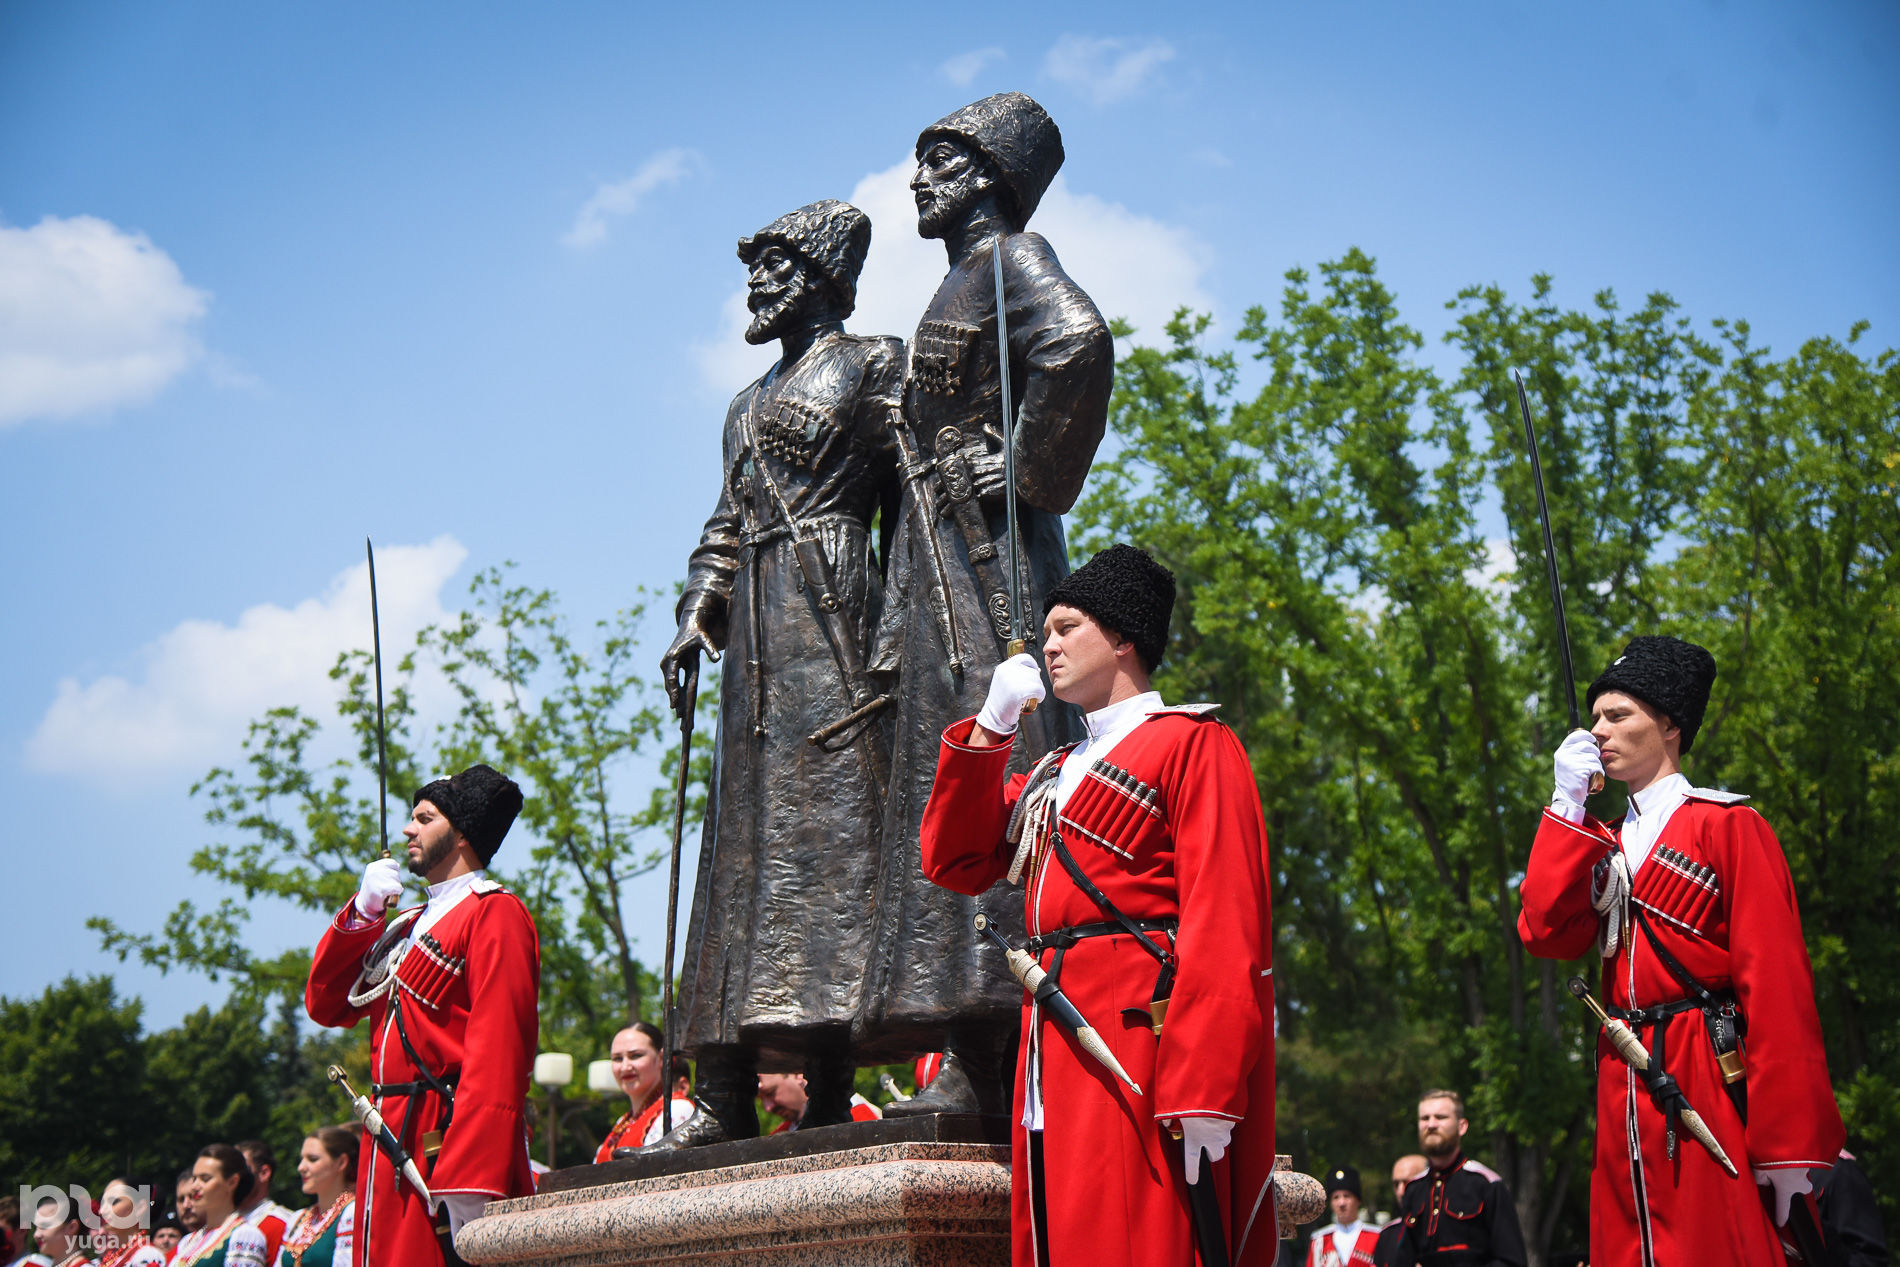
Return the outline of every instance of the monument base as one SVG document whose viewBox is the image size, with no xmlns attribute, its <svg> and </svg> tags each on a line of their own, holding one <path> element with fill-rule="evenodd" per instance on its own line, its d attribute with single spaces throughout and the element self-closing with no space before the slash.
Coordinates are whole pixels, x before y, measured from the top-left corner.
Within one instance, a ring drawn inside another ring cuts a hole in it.
<svg viewBox="0 0 1900 1267">
<path fill-rule="evenodd" d="M 724 1267 L 946 1267 L 950 1264 L 1005 1267 L 1010 1257 L 1010 1184 L 1007 1124 L 1000 1119 L 944 1116 L 849 1124 L 553 1172 L 532 1197 L 493 1203 L 457 1237 L 457 1249 L 470 1264 L 534 1264 L 538 1267 L 617 1267 L 621 1265 L 718 1263 Z"/>
</svg>

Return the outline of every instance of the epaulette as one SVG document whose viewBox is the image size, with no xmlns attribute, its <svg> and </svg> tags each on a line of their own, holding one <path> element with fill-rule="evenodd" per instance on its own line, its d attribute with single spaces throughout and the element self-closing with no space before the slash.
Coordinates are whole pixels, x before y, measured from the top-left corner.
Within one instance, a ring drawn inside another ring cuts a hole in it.
<svg viewBox="0 0 1900 1267">
<path fill-rule="evenodd" d="M 479 895 L 495 892 L 507 893 L 509 891 L 505 886 L 489 877 L 483 876 L 472 883 L 469 890 L 473 893 Z"/>
<path fill-rule="evenodd" d="M 1202 703 L 1167 706 L 1149 711 L 1146 715 L 1151 717 L 1167 714 L 1183 714 L 1198 717 L 1210 716 L 1221 707 L 1217 703 Z"/>
<path fill-rule="evenodd" d="M 1724 805 L 1733 805 L 1742 803 L 1751 799 L 1750 795 L 1722 790 L 1692 787 L 1685 794 L 1685 799 L 1702 801 Z"/>
</svg>

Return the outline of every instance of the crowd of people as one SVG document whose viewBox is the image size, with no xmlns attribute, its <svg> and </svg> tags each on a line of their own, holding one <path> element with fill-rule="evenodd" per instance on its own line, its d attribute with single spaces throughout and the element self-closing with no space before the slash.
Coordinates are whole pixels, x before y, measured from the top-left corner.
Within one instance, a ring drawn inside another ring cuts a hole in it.
<svg viewBox="0 0 1900 1267">
<path fill-rule="evenodd" d="M 161 1187 L 124 1177 L 111 1180 L 95 1203 L 82 1204 L 71 1195 L 45 1194 L 25 1211 L 18 1196 L 0 1197 L 0 1263 L 7 1267 L 331 1267 L 344 1267 L 352 1261 L 359 1133 L 353 1126 L 325 1126 L 303 1140 L 296 1166 L 302 1192 L 311 1203 L 295 1211 L 271 1199 L 270 1190 L 278 1162 L 264 1140 L 206 1144 L 175 1180 L 168 1209 Z"/>
</svg>

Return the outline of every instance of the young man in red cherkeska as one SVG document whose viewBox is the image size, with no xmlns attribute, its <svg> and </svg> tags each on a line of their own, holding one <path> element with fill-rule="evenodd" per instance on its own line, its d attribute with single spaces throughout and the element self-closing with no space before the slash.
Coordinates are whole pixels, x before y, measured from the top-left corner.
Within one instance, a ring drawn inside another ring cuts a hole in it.
<svg viewBox="0 0 1900 1267">
<path fill-rule="evenodd" d="M 1570 960 L 1599 949 L 1607 1010 L 1631 1026 L 1740 1170 L 1733 1179 L 1683 1130 L 1670 1157 L 1667 1120 L 1635 1073 L 1602 1038 L 1598 1042 L 1597 1141 L 1591 1200 L 1591 1262 L 1597 1267 L 1643 1267 L 1694 1262 L 1699 1267 L 1755 1267 L 1782 1262 L 1782 1241 L 1793 1242 L 1791 1221 L 1812 1218 L 1812 1193 L 1843 1145 L 1843 1125 L 1829 1081 L 1808 959 L 1788 865 L 1775 835 L 1743 795 L 1694 787 L 1679 770 L 1704 716 L 1717 665 L 1708 651 L 1672 637 L 1638 637 L 1588 689 L 1594 727 L 1569 734 L 1555 752 L 1556 791 L 1539 827 L 1521 891 L 1520 936 L 1533 955 Z M 1583 804 L 1595 776 L 1608 775 L 1629 788 L 1627 816 L 1607 824 L 1588 814 Z"/>
<path fill-rule="evenodd" d="M 397 862 L 386 857 L 367 865 L 357 897 L 338 914 L 317 948 L 306 992 L 306 1009 L 318 1024 L 348 1028 L 367 1018 L 372 1023 L 371 1095 L 388 1126 L 420 1169 L 436 1206 L 426 1202 L 366 1137 L 358 1170 L 354 1267 L 424 1267 L 445 1262 L 436 1213 L 444 1212 L 450 1238 L 490 1200 L 532 1192 L 524 1108 L 538 1032 L 538 936 L 522 901 L 484 873 L 523 804 L 519 786 L 484 764 L 421 788 L 405 831 L 408 869 L 428 882 L 428 902 L 385 919 L 386 908 L 400 901 L 403 885 Z"/>
<path fill-rule="evenodd" d="M 1087 740 L 1052 752 L 1027 774 L 1009 774 L 1014 734 L 1026 701 L 1045 696 L 1040 667 L 1027 653 L 997 665 L 982 712 L 947 728 L 922 828 L 922 866 L 932 882 L 977 896 L 1005 877 L 1023 884 L 1031 952 L 1115 1055 L 1139 1091 L 1118 1080 L 1033 998 L 1025 998 L 1014 1107 L 1013 1232 L 1017 1267 L 1114 1267 L 1198 1261 L 1185 1185 L 1212 1180 L 1233 1263 L 1264 1267 L 1280 1253 L 1272 1189 L 1274 1085 L 1267 841 L 1259 795 L 1246 753 L 1209 704 L 1168 708 L 1149 680 L 1164 651 L 1176 586 L 1172 574 L 1139 549 L 1116 544 L 1055 585 L 1045 602 L 1044 653 L 1055 695 L 1087 713 Z M 1151 1003 L 1163 1016 L 1158 1037 L 1151 1025 Z"/>
</svg>

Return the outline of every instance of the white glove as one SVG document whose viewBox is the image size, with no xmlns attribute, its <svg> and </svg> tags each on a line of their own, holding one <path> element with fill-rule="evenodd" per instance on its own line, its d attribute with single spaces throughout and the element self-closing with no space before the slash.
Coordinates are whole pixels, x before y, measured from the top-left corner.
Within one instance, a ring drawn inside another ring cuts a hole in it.
<svg viewBox="0 0 1900 1267">
<path fill-rule="evenodd" d="M 1012 735 L 1016 730 L 1025 703 L 1030 700 L 1042 701 L 1047 695 L 1039 662 L 1027 651 L 999 663 L 993 673 L 986 700 L 976 719 L 978 725 L 998 736 Z"/>
<path fill-rule="evenodd" d="M 1552 807 L 1571 821 L 1582 821 L 1585 800 L 1589 793 L 1593 776 L 1602 776 L 1604 772 L 1598 745 L 1594 736 L 1586 730 L 1578 729 L 1570 732 L 1556 749 L 1553 760 L 1555 781 Z"/>
<path fill-rule="evenodd" d="M 1209 1163 L 1217 1162 L 1224 1156 L 1231 1142 L 1234 1123 L 1226 1119 L 1211 1117 L 1183 1117 L 1178 1119 L 1185 1156 L 1186 1181 L 1191 1185 L 1199 1180 L 1202 1150 L 1206 1151 Z"/>
<path fill-rule="evenodd" d="M 1774 1195 L 1774 1221 L 1777 1226 L 1787 1226 L 1793 1200 L 1796 1196 L 1811 1193 L 1813 1189 L 1809 1170 L 1801 1167 L 1790 1167 L 1769 1170 L 1753 1169 L 1754 1181 L 1759 1185 L 1772 1188 Z"/>
<path fill-rule="evenodd" d="M 401 868 L 393 858 L 379 858 L 365 867 L 355 902 L 357 912 L 364 920 L 381 919 L 391 899 L 399 900 L 404 890 Z"/>
</svg>

